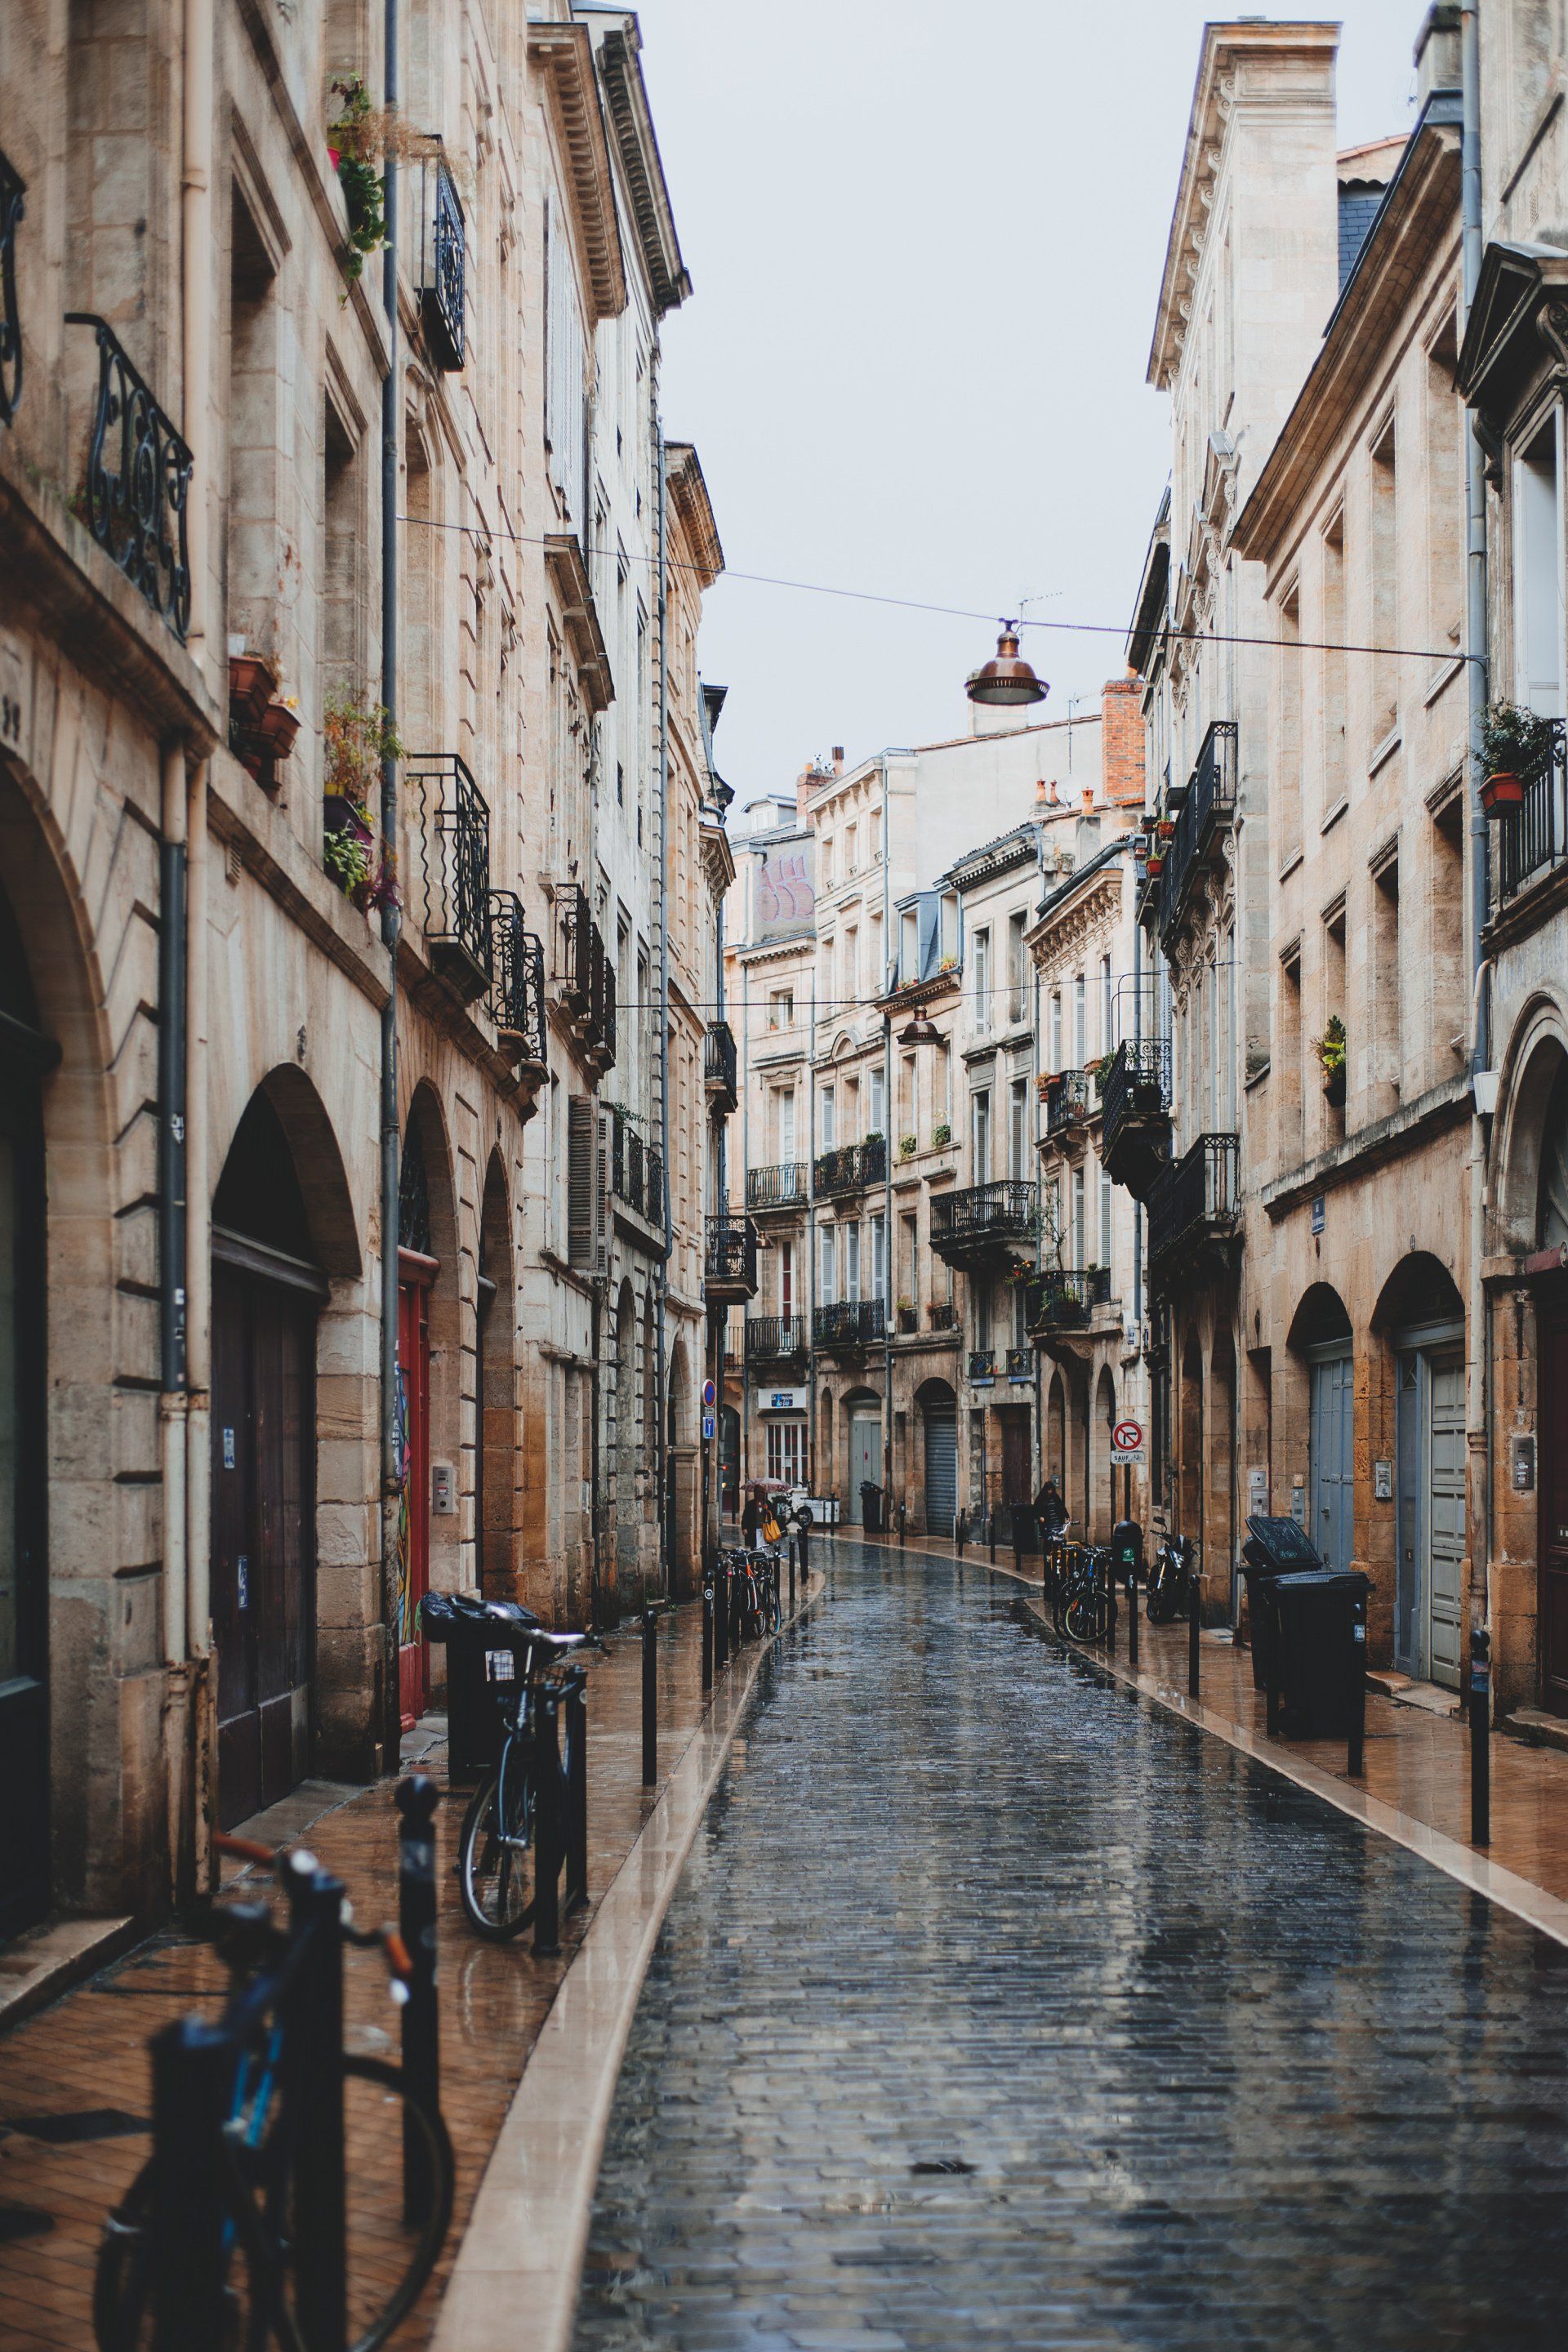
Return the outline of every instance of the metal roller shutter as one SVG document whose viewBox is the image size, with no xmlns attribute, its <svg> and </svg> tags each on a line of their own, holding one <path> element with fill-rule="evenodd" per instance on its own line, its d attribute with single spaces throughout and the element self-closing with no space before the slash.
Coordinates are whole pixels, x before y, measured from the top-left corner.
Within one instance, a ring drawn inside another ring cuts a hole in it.
<svg viewBox="0 0 1568 2352">
<path fill-rule="evenodd" d="M 942 1536 L 951 1532 L 956 1510 L 957 1468 L 956 1406 L 924 1407 L 925 1462 L 924 1489 L 927 1530 Z"/>
</svg>

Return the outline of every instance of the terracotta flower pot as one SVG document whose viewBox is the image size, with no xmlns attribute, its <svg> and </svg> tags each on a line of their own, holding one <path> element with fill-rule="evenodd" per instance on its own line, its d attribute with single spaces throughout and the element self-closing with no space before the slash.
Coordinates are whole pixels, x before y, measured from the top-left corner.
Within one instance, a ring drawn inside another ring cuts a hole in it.
<svg viewBox="0 0 1568 2352">
<path fill-rule="evenodd" d="M 294 740 L 300 724 L 300 714 L 275 701 L 268 704 L 259 719 L 258 731 L 274 759 L 286 759 L 290 756 Z"/>
<path fill-rule="evenodd" d="M 1163 857 L 1160 852 L 1156 851 L 1148 857 L 1146 870 L 1150 879 L 1157 878 L 1163 870 Z"/>
<path fill-rule="evenodd" d="M 276 681 L 266 662 L 256 655 L 241 655 L 229 656 L 229 694 L 231 716 L 239 727 L 257 730 L 276 689 Z"/>
<path fill-rule="evenodd" d="M 1522 781 L 1518 775 L 1508 772 L 1499 772 L 1485 778 L 1479 790 L 1483 808 L 1489 818 L 1497 819 L 1523 804 L 1524 790 Z"/>
</svg>

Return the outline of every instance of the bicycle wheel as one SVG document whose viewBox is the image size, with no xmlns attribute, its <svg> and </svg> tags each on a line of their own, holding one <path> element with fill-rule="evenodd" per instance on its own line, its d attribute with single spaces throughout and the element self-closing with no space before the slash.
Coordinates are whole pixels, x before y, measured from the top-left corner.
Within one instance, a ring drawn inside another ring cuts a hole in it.
<svg viewBox="0 0 1568 2352">
<path fill-rule="evenodd" d="M 346 2232 L 345 2264 L 348 2352 L 377 2352 L 408 2315 L 432 2273 L 450 2224 L 455 2169 L 448 2135 L 438 2111 L 431 2110 L 407 2090 L 398 2066 L 354 2055 L 345 2060 Z M 405 2218 L 403 2200 L 405 2145 L 416 2151 L 427 2193 L 423 2212 Z"/>
<path fill-rule="evenodd" d="M 500 1764 L 471 1800 L 460 1833 L 458 1862 L 461 1896 L 467 1916 L 478 1933 L 499 1941 L 517 1937 L 532 1916 L 535 1903 L 534 1801 L 531 1757 L 519 1738 L 508 1739 Z"/>
</svg>

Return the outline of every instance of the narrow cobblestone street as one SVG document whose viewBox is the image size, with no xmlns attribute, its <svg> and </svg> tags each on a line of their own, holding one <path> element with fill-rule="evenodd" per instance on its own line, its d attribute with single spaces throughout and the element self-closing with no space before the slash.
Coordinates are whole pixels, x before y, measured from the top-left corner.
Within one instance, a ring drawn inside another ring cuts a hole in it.
<svg viewBox="0 0 1568 2352">
<path fill-rule="evenodd" d="M 665 1926 L 634 2027 L 600 2178 L 576 2336 L 581 2352 L 637 2347 L 951 2347 L 969 2339 L 1032 2347 L 1559 2347 L 1568 2247 L 1568 1953 L 1421 1861 L 1024 1630 L 1008 1594 L 980 1570 L 845 1543 L 823 1547 L 827 1600 L 770 1664 Z"/>
</svg>

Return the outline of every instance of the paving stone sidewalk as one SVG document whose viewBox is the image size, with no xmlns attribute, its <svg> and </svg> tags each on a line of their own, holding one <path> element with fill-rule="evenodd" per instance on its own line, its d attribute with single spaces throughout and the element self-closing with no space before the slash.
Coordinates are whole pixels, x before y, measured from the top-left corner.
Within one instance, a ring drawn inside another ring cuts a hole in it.
<svg viewBox="0 0 1568 2352">
<path fill-rule="evenodd" d="M 212 1952 L 171 1927 L 0 2037 L 0 2345 L 5 2352 L 89 2347 L 92 2273 L 104 2216 L 150 2154 L 148 2037 L 169 2019 L 215 2003 L 226 1981 Z M 468 1792 L 445 1792 L 438 1813 L 438 1955 L 443 2107 L 457 2154 L 457 2204 L 443 2263 L 396 2345 L 424 2344 L 479 2178 L 537 2032 L 598 1902 L 642 1829 L 656 1797 L 640 1787 L 640 1635 L 623 1633 L 591 1664 L 589 1693 L 589 1908 L 564 1924 L 560 1958 L 534 1960 L 527 1937 L 507 1948 L 481 1942 L 464 1920 L 452 1864 Z M 300 1836 L 346 1885 L 362 1922 L 395 1918 L 397 1836 L 391 1780 L 361 1791 L 313 1782 L 246 1828 L 268 1843 Z M 659 1641 L 660 1775 L 668 1777 L 702 1718 L 700 1613 L 689 1605 L 662 1622 Z M 395 2208 L 399 2193 L 397 2134 L 352 2105 L 350 2178 L 361 2220 Z M 345 1962 L 349 2046 L 366 2054 L 396 2056 L 397 2021 L 379 1958 L 350 1952 Z M 407 1745 L 405 1759 L 446 1783 L 444 1720 L 433 1717 Z M 266 1873 L 229 1873 L 229 1884 L 264 1883 Z"/>
</svg>

